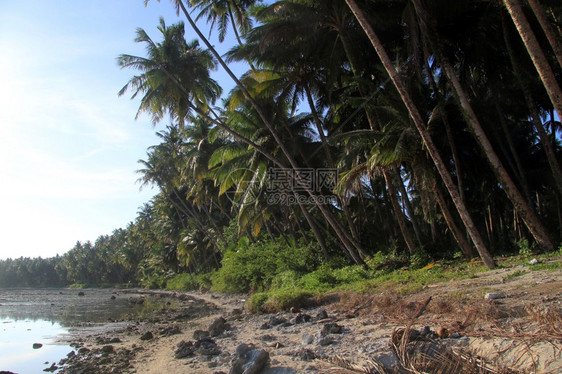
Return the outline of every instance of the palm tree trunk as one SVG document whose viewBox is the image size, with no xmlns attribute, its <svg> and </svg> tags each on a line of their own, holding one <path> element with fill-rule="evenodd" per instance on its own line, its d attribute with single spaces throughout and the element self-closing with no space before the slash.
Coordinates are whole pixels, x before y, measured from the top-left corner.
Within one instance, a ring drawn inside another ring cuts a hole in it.
<svg viewBox="0 0 562 374">
<path fill-rule="evenodd" d="M 554 107 L 560 117 L 562 117 L 562 91 L 559 86 L 553 71 L 537 40 L 518 0 L 504 0 L 504 3 L 522 39 L 540 77 Z"/>
<path fill-rule="evenodd" d="M 420 247 L 422 246 L 421 233 L 419 226 L 415 218 L 414 211 L 404 184 L 404 182 L 400 174 L 399 168 L 395 168 L 392 173 L 396 175 L 397 184 L 399 191 L 403 198 L 402 199 L 411 222 L 413 227 L 417 242 Z"/>
<path fill-rule="evenodd" d="M 556 58 L 560 67 L 562 68 L 562 45 L 556 36 L 555 33 L 550 24 L 550 22 L 544 10 L 538 1 L 539 0 L 527 0 L 542 28 L 554 52 Z"/>
<path fill-rule="evenodd" d="M 366 33 L 374 48 L 402 99 L 438 171 L 441 176 L 448 191 L 477 249 L 479 254 L 486 266 L 491 269 L 496 266 L 484 243 L 457 190 L 444 162 L 441 158 L 434 143 L 418 110 L 408 92 L 404 83 L 392 63 L 381 42 L 363 13 L 354 0 L 346 0 L 346 2 L 354 14 L 363 29 Z"/>
<path fill-rule="evenodd" d="M 285 145 L 277 132 L 265 115 L 260 107 L 250 94 L 246 88 L 231 70 L 224 60 L 199 29 L 189 14 L 182 0 L 173 0 L 177 7 L 178 15 L 180 8 L 192 28 L 207 47 L 230 77 L 235 83 L 252 106 L 272 136 L 293 169 L 298 169 L 298 165 Z M 366 265 L 357 252 L 361 250 L 360 244 L 354 241 L 332 214 L 324 204 L 316 204 L 319 209 L 355 262 L 361 265 Z M 315 196 L 314 192 L 307 186 L 296 179 L 296 181 L 313 199 Z"/>
<path fill-rule="evenodd" d="M 439 205 L 443 214 L 445 220 L 453 236 L 460 248 L 466 258 L 470 258 L 474 257 L 474 253 L 470 244 L 466 239 L 462 232 L 456 224 L 454 219 L 446 203 L 445 198 L 441 190 L 437 185 L 436 181 L 434 181 L 434 189 L 436 198 Z"/>
<path fill-rule="evenodd" d="M 410 255 L 413 255 L 416 251 L 416 247 L 414 241 L 408 228 L 407 223 L 397 198 L 397 192 L 391 177 L 386 169 L 382 168 L 382 173 L 385 179 L 388 189 L 389 195 L 395 214 L 397 220 L 403 237 L 407 245 Z"/>
<path fill-rule="evenodd" d="M 464 183 L 460 168 L 460 160 L 448 117 L 445 108 L 443 96 L 439 90 L 434 78 L 432 69 L 429 65 L 429 61 L 430 55 L 424 42 L 424 64 L 430 86 L 438 100 L 437 110 L 438 110 L 445 129 L 448 142 L 451 152 L 454 164 L 458 190 L 462 201 L 465 201 L 464 190 Z"/>
</svg>

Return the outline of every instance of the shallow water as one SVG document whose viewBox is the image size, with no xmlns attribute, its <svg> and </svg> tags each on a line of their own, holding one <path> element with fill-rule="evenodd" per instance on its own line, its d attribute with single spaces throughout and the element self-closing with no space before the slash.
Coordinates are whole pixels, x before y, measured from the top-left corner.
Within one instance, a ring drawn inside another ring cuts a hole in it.
<svg viewBox="0 0 562 374">
<path fill-rule="evenodd" d="M 84 329 L 89 330 L 119 326 L 115 322 L 138 312 L 139 305 L 128 302 L 133 292 L 104 289 L 83 289 L 84 296 L 79 296 L 80 289 L 0 289 L 0 371 L 10 371 L 20 374 L 28 374 L 42 373 L 45 368 L 65 357 L 73 348 L 61 342 L 61 338 L 69 334 L 84 333 Z M 34 342 L 44 344 L 40 349 L 33 349 Z"/>
</svg>

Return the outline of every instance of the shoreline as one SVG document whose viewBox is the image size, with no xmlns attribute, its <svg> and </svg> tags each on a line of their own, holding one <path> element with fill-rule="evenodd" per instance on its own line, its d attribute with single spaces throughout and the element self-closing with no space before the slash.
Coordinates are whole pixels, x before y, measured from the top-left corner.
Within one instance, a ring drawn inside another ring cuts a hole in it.
<svg viewBox="0 0 562 374">
<path fill-rule="evenodd" d="M 243 373 L 235 367 L 249 365 L 252 357 L 261 357 L 263 366 L 255 373 L 322 373 L 337 369 L 342 373 L 353 373 L 360 369 L 375 372 L 375 366 L 390 372 L 404 364 L 391 343 L 406 335 L 405 350 L 414 361 L 414 354 L 465 352 L 473 357 L 480 356 L 490 369 L 500 370 L 508 367 L 519 372 L 553 373 L 562 370 L 562 344 L 555 325 L 561 319 L 562 271 L 547 272 L 538 271 L 511 278 L 516 269 L 496 269 L 473 278 L 431 285 L 420 292 L 403 297 L 390 293 L 362 295 L 341 292 L 339 302 L 275 314 L 248 314 L 244 306 L 245 296 L 216 295 L 211 293 L 144 290 L 141 294 L 177 300 L 176 306 L 151 317 L 132 320 L 126 327 L 106 333 L 79 337 L 73 341 L 76 355 L 67 360 L 60 373 L 84 373 L 97 372 L 120 373 Z M 486 298 L 496 290 L 499 298 Z M 452 363 L 456 356 L 448 356 Z"/>
</svg>

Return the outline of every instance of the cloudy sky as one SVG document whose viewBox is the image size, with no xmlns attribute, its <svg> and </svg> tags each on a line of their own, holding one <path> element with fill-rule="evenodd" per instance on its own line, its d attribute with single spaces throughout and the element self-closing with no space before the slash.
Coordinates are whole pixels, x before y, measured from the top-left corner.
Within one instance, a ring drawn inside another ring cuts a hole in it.
<svg viewBox="0 0 562 374">
<path fill-rule="evenodd" d="M 140 190 L 135 170 L 139 168 L 137 161 L 145 156 L 147 147 L 158 142 L 154 132 L 164 127 L 164 123 L 154 129 L 146 116 L 134 121 L 138 103 L 126 97 L 118 97 L 117 92 L 135 72 L 119 69 L 115 58 L 122 53 L 143 55 L 144 47 L 133 42 L 136 27 L 143 27 L 154 39 L 159 40 L 158 19 L 163 15 L 169 25 L 179 20 L 169 1 L 151 1 L 146 8 L 143 0 L 57 0 L 53 1 L 3 0 L 0 4 L 0 259 L 11 257 L 48 257 L 68 251 L 78 241 L 95 240 L 99 235 L 108 234 L 115 228 L 124 227 L 135 218 L 138 207 L 155 193 L 149 189 Z M 194 34 L 186 27 L 188 41 Z M 222 83 L 220 73 L 215 78 Z"/>
</svg>

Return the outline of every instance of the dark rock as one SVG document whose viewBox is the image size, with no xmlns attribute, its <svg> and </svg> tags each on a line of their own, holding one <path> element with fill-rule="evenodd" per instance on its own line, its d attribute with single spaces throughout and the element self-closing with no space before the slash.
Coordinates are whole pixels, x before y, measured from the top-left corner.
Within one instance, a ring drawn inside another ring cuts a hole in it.
<svg viewBox="0 0 562 374">
<path fill-rule="evenodd" d="M 160 331 L 160 334 L 164 336 L 170 336 L 178 334 L 181 334 L 181 330 L 176 326 L 170 326 L 165 328 Z"/>
<path fill-rule="evenodd" d="M 273 341 L 277 339 L 274 335 L 266 334 L 261 336 L 257 339 L 259 339 L 263 341 Z"/>
<path fill-rule="evenodd" d="M 253 349 L 254 349 L 254 345 L 252 344 L 247 344 L 243 343 L 239 345 L 238 345 L 235 352 L 237 357 L 242 357 L 248 352 Z"/>
<path fill-rule="evenodd" d="M 195 350 L 195 347 L 193 346 L 193 342 L 189 341 L 189 342 L 182 341 L 176 346 L 178 347 L 174 353 L 175 358 L 178 359 L 193 355 Z"/>
<path fill-rule="evenodd" d="M 114 353 L 115 351 L 113 346 L 111 345 L 106 345 L 101 348 L 101 352 L 106 353 Z"/>
<path fill-rule="evenodd" d="M 194 346 L 199 354 L 209 356 L 216 355 L 220 354 L 220 348 L 219 348 L 214 340 L 210 338 L 203 338 L 205 339 L 198 340 L 194 345 Z"/>
<path fill-rule="evenodd" d="M 115 294 L 114 296 L 113 294 L 110 298 L 111 300 L 115 300 L 116 298 Z"/>
<path fill-rule="evenodd" d="M 264 350 L 251 350 L 247 351 L 236 359 L 235 360 L 229 373 L 230 374 L 257 374 L 262 371 L 269 361 L 269 353 Z"/>
<path fill-rule="evenodd" d="M 210 336 L 213 337 L 219 336 L 221 334 L 225 331 L 230 329 L 231 327 L 226 321 L 223 317 L 219 317 L 212 322 L 208 329 Z"/>
<path fill-rule="evenodd" d="M 308 349 L 303 349 L 299 351 L 298 350 L 297 354 L 300 359 L 304 361 L 310 361 L 315 359 L 316 357 L 316 355 L 312 350 Z"/>
<path fill-rule="evenodd" d="M 304 345 L 308 345 L 313 343 L 314 339 L 314 338 L 311 334 L 305 333 L 302 337 L 302 344 Z"/>
<path fill-rule="evenodd" d="M 79 291 L 81 292 L 78 292 L 78 296 L 85 296 L 85 295 L 83 291 Z"/>
<path fill-rule="evenodd" d="M 298 324 L 309 322 L 312 320 L 312 316 L 309 315 L 304 313 L 300 313 L 296 316 L 295 321 L 295 323 Z"/>
<path fill-rule="evenodd" d="M 139 338 L 144 341 L 146 340 L 150 340 L 154 338 L 153 333 L 150 331 L 149 331 L 145 333 Z"/>
<path fill-rule="evenodd" d="M 198 340 L 202 339 L 203 338 L 209 337 L 209 335 L 210 335 L 208 331 L 200 330 L 195 330 L 193 334 L 193 339 Z"/>
<path fill-rule="evenodd" d="M 44 344 L 38 343 L 33 343 L 32 348 L 35 349 L 40 349 L 43 345 Z"/>
<path fill-rule="evenodd" d="M 42 370 L 45 372 L 53 372 L 59 369 L 57 365 L 55 364 L 57 363 L 52 363 L 52 365 L 48 368 Z"/>
<path fill-rule="evenodd" d="M 329 334 L 338 334 L 342 332 L 342 327 L 336 323 L 328 323 L 324 325 L 321 331 L 321 335 L 324 336 L 328 335 Z"/>
<path fill-rule="evenodd" d="M 334 342 L 334 338 L 331 336 L 324 336 L 320 338 L 319 338 L 317 342 L 317 344 L 321 346 L 325 346 L 333 343 Z"/>
<path fill-rule="evenodd" d="M 78 349 L 78 354 L 84 355 L 90 352 L 90 349 L 89 349 L 85 347 L 82 347 Z"/>
<path fill-rule="evenodd" d="M 326 319 L 328 318 L 328 313 L 323 308 L 317 315 L 315 319 L 316 321 Z"/>
<path fill-rule="evenodd" d="M 265 323 L 261 326 L 261 329 L 268 329 L 278 325 L 280 325 L 288 321 L 285 318 L 281 317 L 271 316 L 273 317 L 270 317 L 269 321 Z"/>
</svg>

